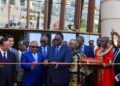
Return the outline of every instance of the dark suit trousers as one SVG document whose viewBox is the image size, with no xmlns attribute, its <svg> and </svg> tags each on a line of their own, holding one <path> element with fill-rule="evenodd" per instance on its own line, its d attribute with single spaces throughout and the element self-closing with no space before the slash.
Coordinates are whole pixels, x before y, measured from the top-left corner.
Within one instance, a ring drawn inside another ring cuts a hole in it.
<svg viewBox="0 0 120 86">
<path fill-rule="evenodd" d="M 87 76 L 86 77 L 83 83 L 83 86 L 94 86 L 94 79 L 93 74 L 91 74 Z"/>
<path fill-rule="evenodd" d="M 0 86 L 13 86 L 13 82 L 12 84 L 11 81 L 7 79 L 3 78 L 4 79 L 0 81 Z"/>
<path fill-rule="evenodd" d="M 47 83 L 47 86 L 70 86 L 68 84 L 62 85 L 64 84 L 59 84 Z"/>
<path fill-rule="evenodd" d="M 115 86 L 120 86 L 120 82 L 115 82 Z"/>
</svg>

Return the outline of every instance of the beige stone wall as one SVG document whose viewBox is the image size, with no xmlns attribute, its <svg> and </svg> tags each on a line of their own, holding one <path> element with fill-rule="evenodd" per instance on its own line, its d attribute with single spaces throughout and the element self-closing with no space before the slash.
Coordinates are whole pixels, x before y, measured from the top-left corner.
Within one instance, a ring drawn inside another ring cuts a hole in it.
<svg viewBox="0 0 120 86">
<path fill-rule="evenodd" d="M 120 33 L 120 10 L 119 12 L 120 8 L 120 0 L 101 0 L 101 35 L 104 36 L 109 36 L 110 38 L 110 33 L 112 30 L 113 29 L 118 32 Z"/>
</svg>

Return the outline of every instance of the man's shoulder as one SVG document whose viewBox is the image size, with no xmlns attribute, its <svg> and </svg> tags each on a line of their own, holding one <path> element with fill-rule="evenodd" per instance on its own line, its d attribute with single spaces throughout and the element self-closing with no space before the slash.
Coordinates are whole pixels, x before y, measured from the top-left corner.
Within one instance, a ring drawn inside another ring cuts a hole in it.
<svg viewBox="0 0 120 86">
<path fill-rule="evenodd" d="M 33 53 L 30 51 L 25 52 L 23 55 L 29 55 Z"/>
<path fill-rule="evenodd" d="M 87 49 L 91 49 L 93 48 L 87 45 L 85 45 L 83 46 Z"/>
<path fill-rule="evenodd" d="M 12 51 L 18 52 L 17 49 L 13 48 L 11 48 L 11 52 Z"/>
<path fill-rule="evenodd" d="M 15 55 L 15 53 L 9 50 L 7 53 L 13 55 Z"/>
</svg>

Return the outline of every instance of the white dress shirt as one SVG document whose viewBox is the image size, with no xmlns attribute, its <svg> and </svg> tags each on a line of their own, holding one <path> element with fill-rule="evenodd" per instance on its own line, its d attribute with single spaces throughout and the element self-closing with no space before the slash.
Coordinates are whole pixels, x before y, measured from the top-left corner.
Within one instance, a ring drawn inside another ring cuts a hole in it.
<svg viewBox="0 0 120 86">
<path fill-rule="evenodd" d="M 6 60 L 7 58 L 7 51 L 3 51 L 1 48 L 0 51 L 2 55 L 3 58 L 4 56 L 4 52 L 5 54 Z"/>
<path fill-rule="evenodd" d="M 37 53 L 33 54 L 32 52 L 32 54 L 36 62 L 38 62 L 38 57 Z"/>
</svg>

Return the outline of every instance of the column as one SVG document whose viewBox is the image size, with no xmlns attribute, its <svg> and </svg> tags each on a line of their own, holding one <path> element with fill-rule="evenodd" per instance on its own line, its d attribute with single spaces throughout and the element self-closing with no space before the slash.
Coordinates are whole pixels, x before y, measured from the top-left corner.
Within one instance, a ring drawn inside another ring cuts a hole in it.
<svg viewBox="0 0 120 86">
<path fill-rule="evenodd" d="M 104 36 L 109 36 L 110 38 L 110 33 L 112 30 L 113 29 L 118 32 L 120 33 L 120 10 L 119 12 L 120 4 L 120 0 L 101 0 L 101 35 Z"/>
<path fill-rule="evenodd" d="M 61 0 L 61 4 L 60 15 L 59 26 L 59 30 L 64 30 L 65 18 L 65 14 L 66 4 L 66 0 Z"/>
<path fill-rule="evenodd" d="M 29 22 L 30 10 L 30 0 L 27 0 L 27 24 L 26 29 L 27 29 L 31 28 L 29 26 L 30 20 Z"/>
<path fill-rule="evenodd" d="M 45 7 L 44 14 L 44 25 L 43 29 L 46 30 L 48 29 L 48 12 L 49 0 L 45 0 L 45 5 L 44 9 Z"/>
<path fill-rule="evenodd" d="M 82 3 L 82 0 L 76 0 L 75 11 L 75 16 L 74 20 L 75 30 L 76 28 L 79 32 L 80 28 L 81 13 L 82 11 L 81 12 L 82 8 L 81 10 L 82 5 L 81 7 Z"/>
<path fill-rule="evenodd" d="M 95 5 L 95 0 L 89 0 L 89 5 L 88 12 L 88 16 L 87 20 L 88 18 L 87 25 L 87 32 L 88 32 L 92 33 L 94 28 L 94 17 Z"/>
</svg>

